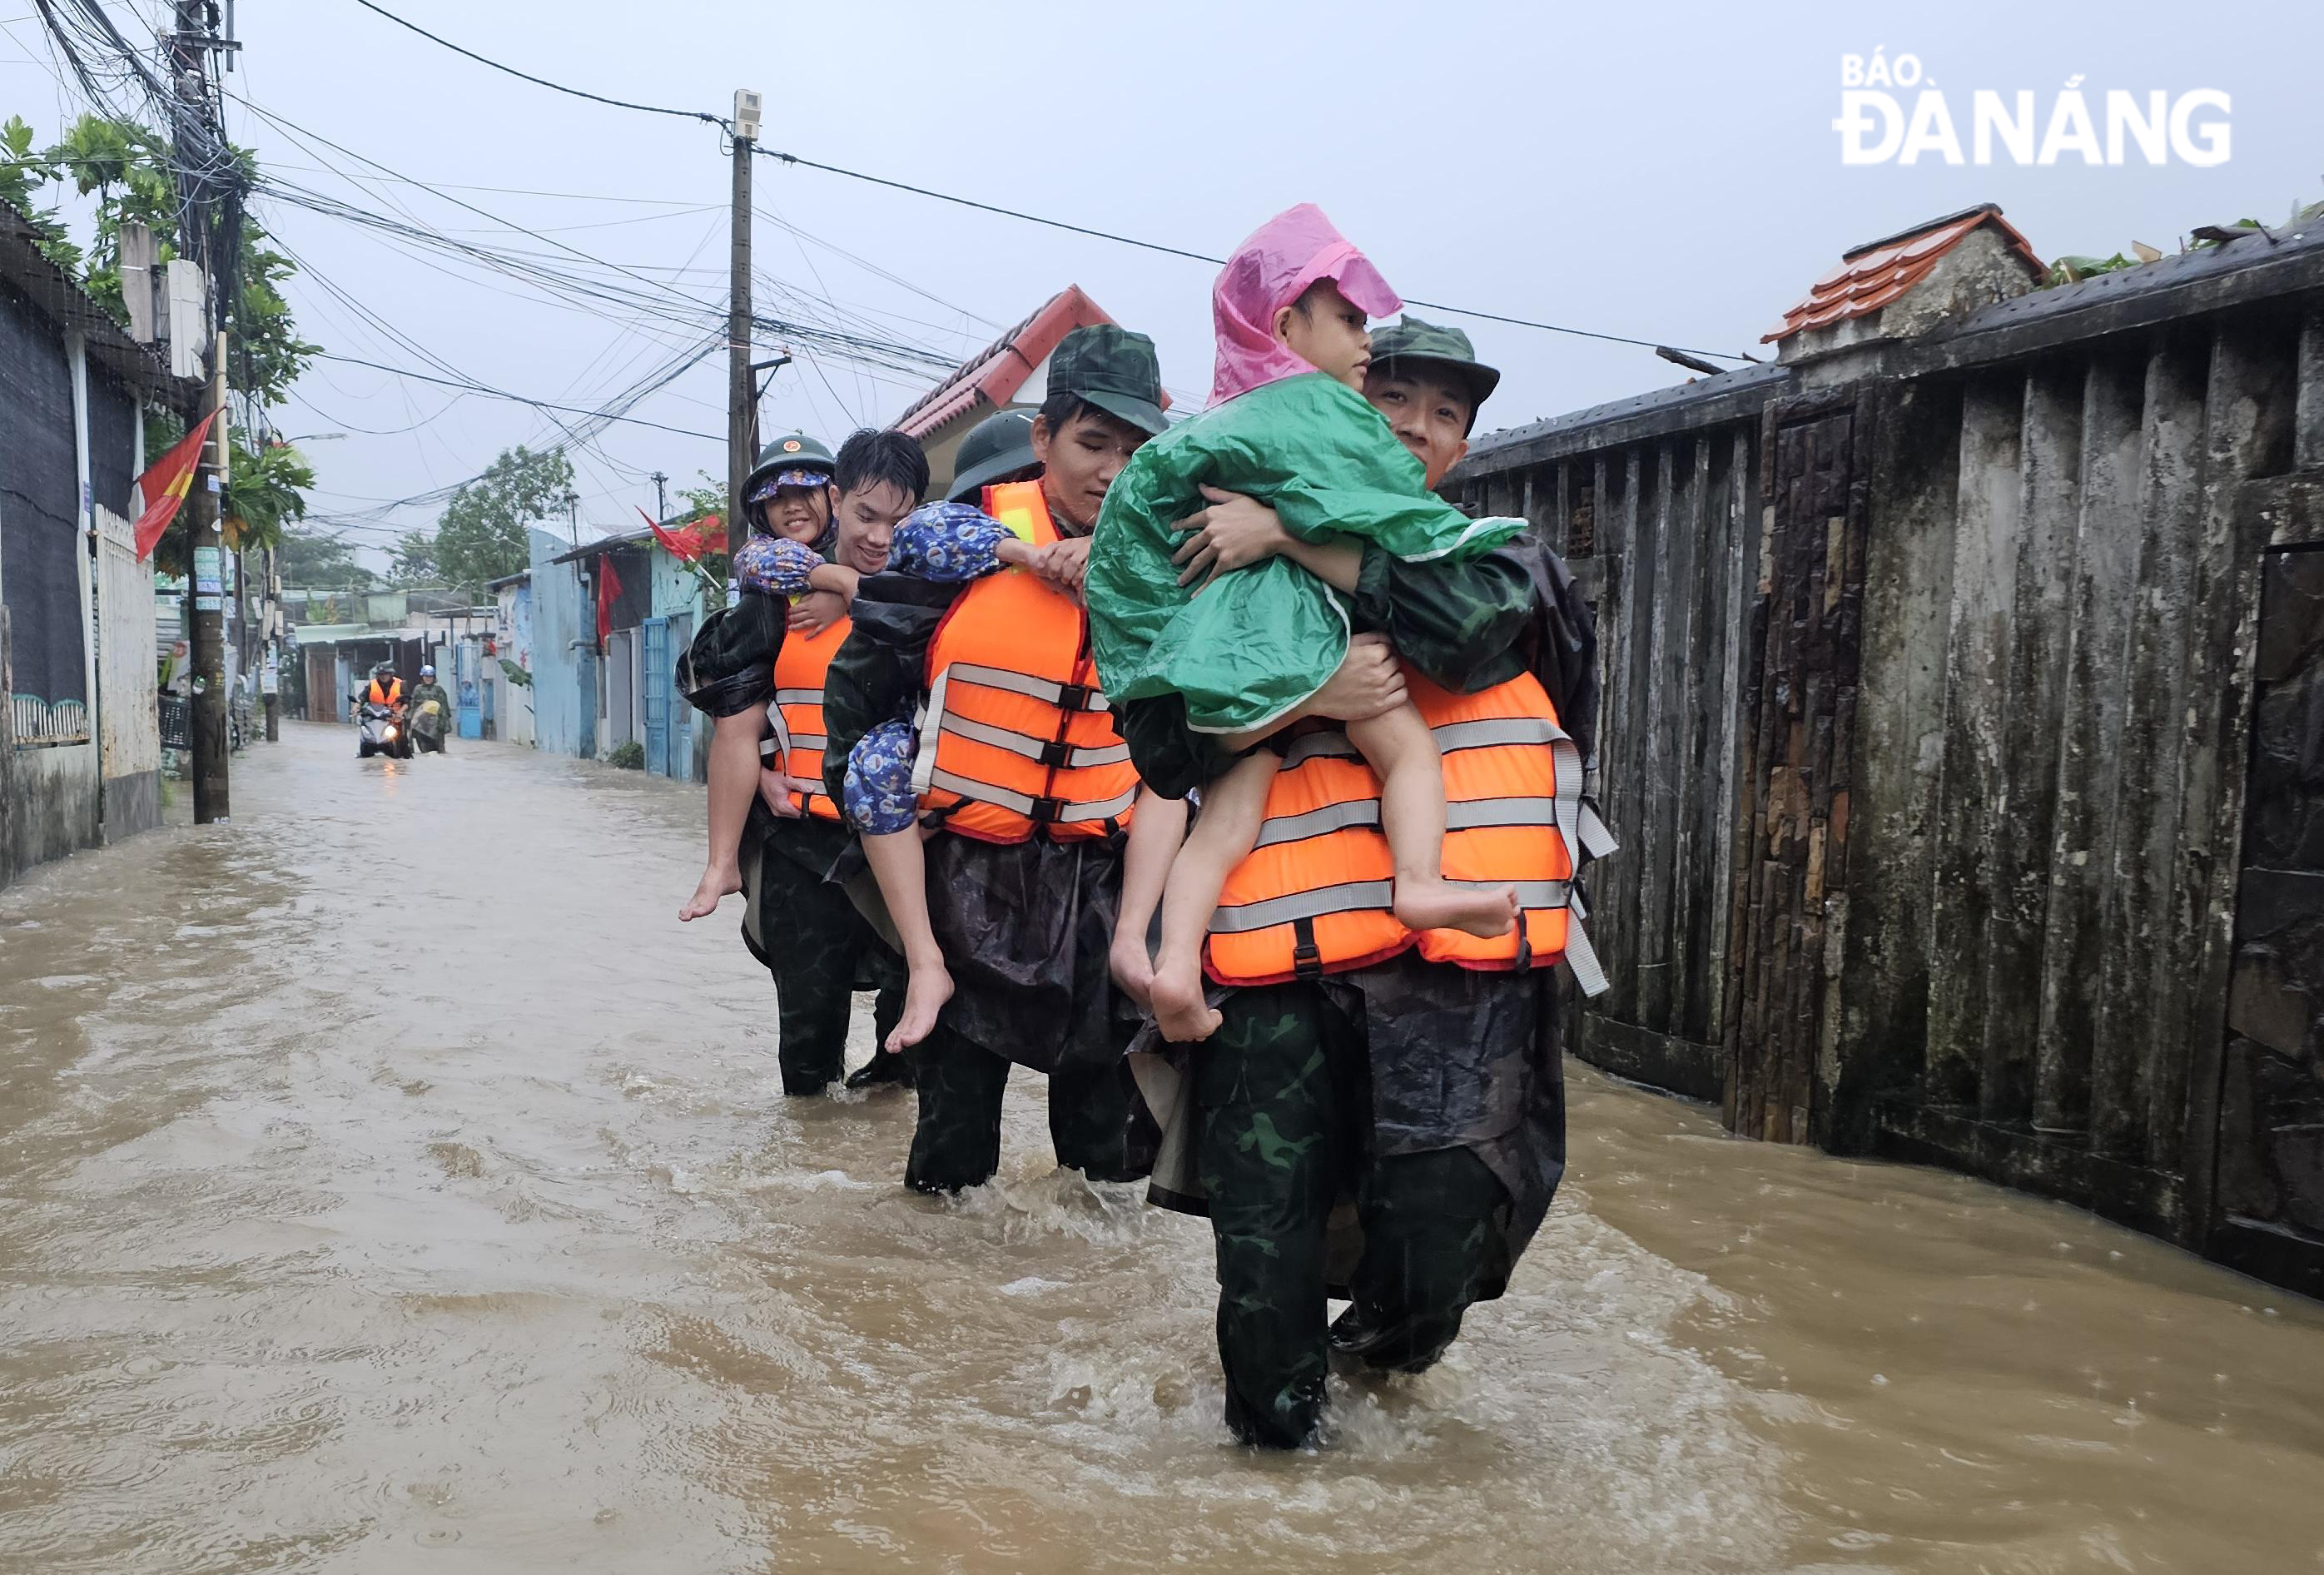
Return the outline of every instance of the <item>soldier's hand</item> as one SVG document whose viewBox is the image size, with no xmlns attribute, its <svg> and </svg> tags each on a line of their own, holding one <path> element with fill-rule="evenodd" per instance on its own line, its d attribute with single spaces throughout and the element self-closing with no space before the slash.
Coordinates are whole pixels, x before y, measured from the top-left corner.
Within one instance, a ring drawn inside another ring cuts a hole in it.
<svg viewBox="0 0 2324 1575">
<path fill-rule="evenodd" d="M 1201 488 L 1209 506 L 1178 522 L 1176 529 L 1188 534 L 1174 553 L 1174 562 L 1181 566 L 1180 585 L 1204 585 L 1219 574 L 1246 566 L 1283 551 L 1291 540 L 1274 509 L 1250 497 L 1205 484 Z"/>
<path fill-rule="evenodd" d="M 1385 637 L 1373 632 L 1354 636 L 1339 668 L 1309 704 L 1312 714 L 1344 722 L 1363 722 L 1405 704 L 1407 696 L 1402 670 L 1395 651 Z"/>
<path fill-rule="evenodd" d="M 761 797 L 773 815 L 779 818 L 801 818 L 805 812 L 791 797 L 792 792 L 807 792 L 807 787 L 783 772 L 761 769 L 760 775 L 759 789 Z"/>
</svg>

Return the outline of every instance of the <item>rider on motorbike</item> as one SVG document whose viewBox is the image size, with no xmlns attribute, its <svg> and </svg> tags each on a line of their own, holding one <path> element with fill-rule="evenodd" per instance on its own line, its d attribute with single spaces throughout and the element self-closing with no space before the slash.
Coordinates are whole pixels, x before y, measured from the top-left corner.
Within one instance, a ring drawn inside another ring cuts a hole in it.
<svg viewBox="0 0 2324 1575">
<path fill-rule="evenodd" d="M 412 728 L 433 748 L 442 751 L 448 735 L 448 725 L 452 714 L 451 701 L 446 690 L 437 681 L 433 665 L 423 665 L 420 669 L 420 681 L 410 692 L 409 698 Z"/>
</svg>

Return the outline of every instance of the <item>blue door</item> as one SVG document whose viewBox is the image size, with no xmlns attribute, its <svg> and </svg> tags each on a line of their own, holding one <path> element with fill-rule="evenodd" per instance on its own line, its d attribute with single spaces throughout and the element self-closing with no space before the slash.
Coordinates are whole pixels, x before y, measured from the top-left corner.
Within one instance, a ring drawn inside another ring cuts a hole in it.
<svg viewBox="0 0 2324 1575">
<path fill-rule="evenodd" d="M 642 678 L 641 705 L 644 733 L 644 751 L 647 769 L 655 774 L 673 776 L 669 720 L 673 677 L 669 654 L 669 620 L 663 615 L 646 619 L 642 622 Z"/>
<path fill-rule="evenodd" d="M 483 737 L 483 714 L 481 697 L 480 644 L 475 640 L 464 640 L 454 643 L 456 683 L 455 691 L 458 736 L 466 741 Z"/>
</svg>

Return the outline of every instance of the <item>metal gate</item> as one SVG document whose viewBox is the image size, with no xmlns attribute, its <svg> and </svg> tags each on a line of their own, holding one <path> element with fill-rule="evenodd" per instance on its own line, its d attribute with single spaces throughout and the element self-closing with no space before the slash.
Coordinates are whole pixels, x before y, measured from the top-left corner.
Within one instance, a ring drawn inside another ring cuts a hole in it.
<svg viewBox="0 0 2324 1575">
<path fill-rule="evenodd" d="M 646 768 L 649 771 L 668 777 L 675 775 L 671 755 L 672 734 L 669 724 L 672 672 L 669 652 L 669 620 L 662 615 L 642 621 L 642 667 L 641 699 Z"/>
<path fill-rule="evenodd" d="M 484 734 L 481 691 L 483 679 L 479 643 L 471 640 L 462 640 L 453 643 L 456 675 L 455 693 L 457 736 L 465 740 L 480 739 Z"/>
</svg>

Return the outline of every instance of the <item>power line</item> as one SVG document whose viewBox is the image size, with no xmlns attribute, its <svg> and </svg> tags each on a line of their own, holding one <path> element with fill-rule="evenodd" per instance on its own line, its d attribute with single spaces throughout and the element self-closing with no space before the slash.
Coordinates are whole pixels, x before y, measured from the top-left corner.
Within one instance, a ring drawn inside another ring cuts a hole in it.
<svg viewBox="0 0 2324 1575">
<path fill-rule="evenodd" d="M 521 70 L 477 53 L 435 34 L 368 0 L 356 0 L 357 4 L 389 21 L 455 52 L 496 70 L 566 95 L 616 107 L 679 118 L 696 120 L 726 128 L 730 124 L 725 118 L 706 112 L 664 107 L 621 100 L 575 88 Z"/>
<path fill-rule="evenodd" d="M 1040 216 L 827 163 L 754 143 L 752 152 L 768 158 L 975 210 L 1120 244 L 1215 266 L 1224 266 L 1223 258 Z M 632 104 L 573 88 L 520 70 L 453 43 L 398 17 L 370 0 L 355 0 L 357 4 L 478 63 L 565 94 L 614 106 L 702 120 L 733 132 L 731 122 L 714 114 Z M 1623 336 L 1406 297 L 1406 304 L 1487 321 L 1656 350 L 1665 347 L 1663 341 Z M 1745 355 L 1675 346 L 1691 354 L 1744 363 L 1754 359 Z"/>
</svg>

